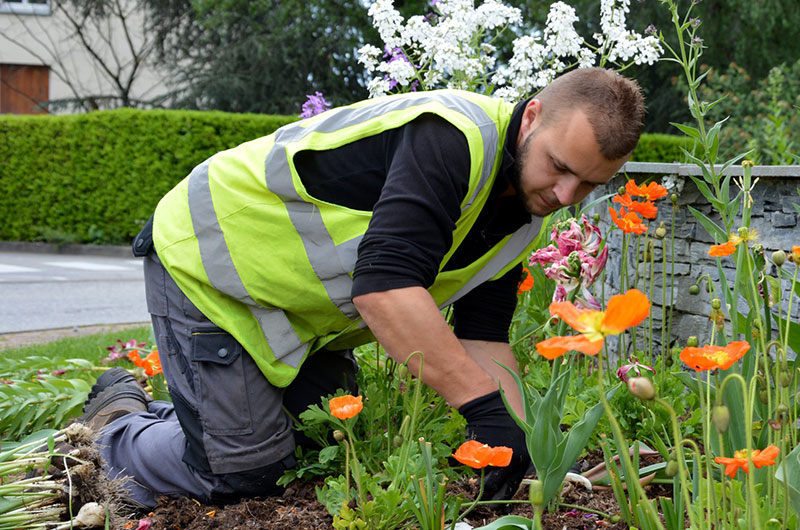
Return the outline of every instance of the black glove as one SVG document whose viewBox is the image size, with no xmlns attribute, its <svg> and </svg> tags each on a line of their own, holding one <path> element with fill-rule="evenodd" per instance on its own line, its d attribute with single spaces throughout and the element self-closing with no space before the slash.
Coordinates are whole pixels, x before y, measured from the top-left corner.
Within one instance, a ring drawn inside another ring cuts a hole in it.
<svg viewBox="0 0 800 530">
<path fill-rule="evenodd" d="M 506 409 L 499 391 L 495 391 L 491 393 L 473 400 L 460 407 L 458 411 L 467 421 L 467 439 L 473 439 L 493 447 L 502 446 L 510 447 L 513 451 L 510 465 L 506 467 L 487 467 L 484 479 L 483 500 L 508 500 L 515 494 L 528 468 L 530 461 L 524 433 L 510 416 Z"/>
</svg>

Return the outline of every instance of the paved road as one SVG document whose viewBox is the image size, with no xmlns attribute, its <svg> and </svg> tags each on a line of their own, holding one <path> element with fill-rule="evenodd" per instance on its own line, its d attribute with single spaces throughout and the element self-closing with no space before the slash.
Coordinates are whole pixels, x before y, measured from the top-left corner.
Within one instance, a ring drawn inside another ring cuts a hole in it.
<svg viewBox="0 0 800 530">
<path fill-rule="evenodd" d="M 0 333 L 16 332 L 100 324 L 110 324 L 136 322 L 149 322 L 149 315 L 146 309 L 141 259 L 128 258 L 12 252 L 0 252 Z"/>
</svg>

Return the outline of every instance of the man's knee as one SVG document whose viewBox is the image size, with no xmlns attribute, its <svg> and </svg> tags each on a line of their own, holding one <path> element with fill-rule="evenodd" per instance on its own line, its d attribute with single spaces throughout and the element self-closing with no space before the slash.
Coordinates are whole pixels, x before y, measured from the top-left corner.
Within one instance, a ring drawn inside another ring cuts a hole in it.
<svg viewBox="0 0 800 530">
<path fill-rule="evenodd" d="M 293 468 L 296 464 L 294 456 L 290 455 L 272 464 L 251 470 L 213 476 L 212 482 L 214 485 L 209 496 L 209 501 L 222 504 L 234 502 L 246 497 L 269 496 L 281 495 L 283 488 L 277 485 L 277 481 L 287 469 Z"/>
</svg>

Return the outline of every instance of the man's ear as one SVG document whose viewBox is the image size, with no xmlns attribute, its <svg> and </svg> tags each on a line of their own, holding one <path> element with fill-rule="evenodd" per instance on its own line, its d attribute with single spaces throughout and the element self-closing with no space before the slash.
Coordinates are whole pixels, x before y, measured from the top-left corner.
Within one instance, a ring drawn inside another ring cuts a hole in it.
<svg viewBox="0 0 800 530">
<path fill-rule="evenodd" d="M 541 120 L 542 102 L 535 98 L 528 102 L 524 110 L 523 111 L 517 143 L 518 146 L 522 144 L 527 137 L 534 129 L 540 125 Z"/>
</svg>

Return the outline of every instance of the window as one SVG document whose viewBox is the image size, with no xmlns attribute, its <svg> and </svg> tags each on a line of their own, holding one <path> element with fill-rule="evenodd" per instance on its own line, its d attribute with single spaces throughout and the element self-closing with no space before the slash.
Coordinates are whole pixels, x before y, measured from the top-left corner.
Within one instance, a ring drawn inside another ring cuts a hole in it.
<svg viewBox="0 0 800 530">
<path fill-rule="evenodd" d="M 39 65 L 20 65 L 0 64 L 0 114 L 35 114 L 46 113 L 47 111 L 39 107 L 40 103 L 46 102 L 49 98 L 49 67 Z"/>
<path fill-rule="evenodd" d="M 0 0 L 0 13 L 31 14 L 44 15 L 48 15 L 51 13 L 50 0 Z"/>
</svg>

